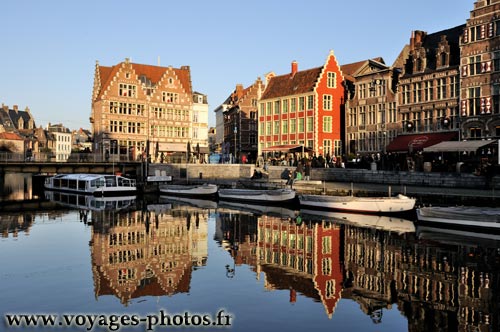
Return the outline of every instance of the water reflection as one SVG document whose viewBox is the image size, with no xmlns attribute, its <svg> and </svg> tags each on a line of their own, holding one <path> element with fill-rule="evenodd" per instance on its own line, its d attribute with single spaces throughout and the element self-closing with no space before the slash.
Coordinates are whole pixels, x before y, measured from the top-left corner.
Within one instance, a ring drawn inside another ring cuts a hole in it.
<svg viewBox="0 0 500 332">
<path fill-rule="evenodd" d="M 33 191 L 33 176 L 29 173 L 14 173 L 6 172 L 0 176 L 0 201 L 11 201 L 28 200 L 34 198 Z"/>
<path fill-rule="evenodd" d="M 93 224 L 92 235 L 90 243 L 92 266 L 96 298 L 108 295 L 116 296 L 123 305 L 127 306 L 130 300 L 146 296 L 163 296 L 189 292 L 192 270 L 205 265 L 208 254 L 207 231 L 207 223 L 208 213 L 194 209 L 177 208 L 172 205 L 156 205 L 149 206 L 144 210 L 115 213 L 112 217 L 108 216 L 105 220 L 96 220 Z"/>
<path fill-rule="evenodd" d="M 153 203 L 131 199 L 102 204 L 90 198 L 51 196 L 69 208 L 78 208 L 80 219 L 87 212 L 85 221 L 90 227 L 90 255 L 94 295 L 97 302 L 106 296 L 116 297 L 124 308 L 133 300 L 149 296 L 174 296 L 178 294 L 189 294 L 196 299 L 192 286 L 194 272 L 209 265 L 208 257 L 218 254 L 208 249 L 212 240 L 230 262 L 216 267 L 217 273 L 200 275 L 207 287 L 216 287 L 224 297 L 224 281 L 230 279 L 236 283 L 249 276 L 260 281 L 254 286 L 261 288 L 263 301 L 286 290 L 288 303 L 306 302 L 319 303 L 320 315 L 329 321 L 337 321 L 339 308 L 348 301 L 358 305 L 355 314 L 362 315 L 379 327 L 392 318 L 387 312 L 399 311 L 408 321 L 407 331 L 435 331 L 498 330 L 500 326 L 499 294 L 500 238 L 494 234 L 457 233 L 437 228 L 415 226 L 411 220 L 351 214 L 326 213 L 249 205 L 221 204 L 210 201 L 186 201 L 162 196 Z M 28 232 L 39 215 L 26 213 L 1 219 L 2 234 Z M 275 308 L 285 316 L 290 307 Z M 262 327 L 255 316 L 255 329 Z M 209 220 L 215 229 L 209 231 Z M 214 302 L 225 303 L 221 297 Z M 215 234 L 209 241 L 209 234 Z"/>
</svg>

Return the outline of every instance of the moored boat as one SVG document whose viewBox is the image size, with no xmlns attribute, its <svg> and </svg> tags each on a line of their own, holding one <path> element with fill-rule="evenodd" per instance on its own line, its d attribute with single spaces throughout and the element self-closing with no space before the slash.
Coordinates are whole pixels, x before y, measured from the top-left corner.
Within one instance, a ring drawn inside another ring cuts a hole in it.
<svg viewBox="0 0 500 332">
<path fill-rule="evenodd" d="M 242 201 L 255 204 L 255 203 L 270 204 L 270 205 L 277 204 L 284 204 L 293 203 L 296 198 L 296 192 L 291 189 L 286 188 L 284 189 L 271 189 L 265 190 L 243 189 L 220 189 L 218 194 L 220 200 L 234 201 Z"/>
<path fill-rule="evenodd" d="M 46 178 L 44 185 L 45 189 L 57 191 L 77 193 L 98 196 L 117 196 L 135 194 L 137 190 L 136 181 L 119 175 L 92 174 L 80 173 L 75 174 L 61 174 Z"/>
<path fill-rule="evenodd" d="M 203 198 L 207 198 L 216 197 L 218 190 L 218 186 L 214 184 L 204 184 L 200 185 L 164 185 L 160 187 L 160 195 L 177 196 L 181 196 Z"/>
<path fill-rule="evenodd" d="M 488 207 L 455 206 L 448 207 L 433 206 L 426 207 L 421 207 L 417 209 L 417 217 L 419 222 L 428 223 L 439 224 L 443 226 L 476 230 L 480 229 L 483 231 L 487 230 L 500 231 L 500 208 Z"/>
<path fill-rule="evenodd" d="M 299 199 L 301 206 L 312 207 L 321 209 L 345 211 L 364 213 L 397 213 L 410 211 L 414 209 L 416 201 L 416 199 L 400 194 L 394 197 L 367 197 L 345 196 L 315 195 L 308 195 L 304 194 L 299 196 Z"/>
</svg>

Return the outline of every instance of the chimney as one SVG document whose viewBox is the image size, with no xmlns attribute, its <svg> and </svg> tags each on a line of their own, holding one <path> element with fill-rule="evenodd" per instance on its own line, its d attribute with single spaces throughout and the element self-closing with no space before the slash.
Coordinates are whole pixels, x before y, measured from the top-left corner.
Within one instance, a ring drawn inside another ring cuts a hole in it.
<svg viewBox="0 0 500 332">
<path fill-rule="evenodd" d="M 237 84 L 236 87 L 236 95 L 239 100 L 242 97 L 243 93 L 243 85 L 241 84 Z"/>
<path fill-rule="evenodd" d="M 298 62 L 294 60 L 293 62 L 292 60 L 291 67 L 291 75 L 293 76 L 297 73 L 298 69 Z"/>
</svg>

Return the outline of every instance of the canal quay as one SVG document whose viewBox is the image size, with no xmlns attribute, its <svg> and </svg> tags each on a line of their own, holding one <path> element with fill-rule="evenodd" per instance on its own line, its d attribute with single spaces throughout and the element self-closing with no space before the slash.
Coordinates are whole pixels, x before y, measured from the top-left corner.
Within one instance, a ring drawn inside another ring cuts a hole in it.
<svg viewBox="0 0 500 332">
<path fill-rule="evenodd" d="M 293 207 L 267 207 L 208 200 L 182 199 L 158 195 L 152 183 L 138 196 L 100 200 L 91 196 L 75 198 L 68 194 L 55 194 L 40 190 L 37 177 L 24 173 L 5 173 L 2 182 L 0 221 L 1 300 L 2 331 L 109 331 L 167 331 L 185 326 L 188 330 L 281 331 L 500 331 L 500 234 L 461 232 L 420 225 L 410 216 L 378 216 L 346 213 L 336 218 L 313 211 L 303 212 Z M 461 189 L 449 187 L 450 180 L 441 175 L 442 186 L 424 186 L 425 180 L 418 185 L 375 171 L 356 170 L 358 180 L 371 174 L 373 183 L 354 182 L 339 170 L 314 170 L 310 183 L 295 182 L 296 190 L 344 194 L 373 195 L 402 192 L 419 198 L 420 203 L 429 204 L 464 202 L 491 206 L 498 203 L 497 179 L 480 188 L 469 188 L 466 183 L 483 179 L 463 176 Z M 271 166 L 263 179 L 251 180 L 252 167 L 231 165 L 216 168 L 185 165 L 152 165 L 149 175 L 169 173 L 177 183 L 216 182 L 223 186 L 260 187 L 284 186 L 279 174 L 287 167 Z M 5 317 L 18 314 L 49 314 L 56 318 L 55 325 L 13 327 Z M 417 180 L 418 174 L 400 173 L 401 178 Z M 377 184 L 376 176 L 392 180 Z M 69 327 L 63 318 L 74 317 Z"/>
</svg>

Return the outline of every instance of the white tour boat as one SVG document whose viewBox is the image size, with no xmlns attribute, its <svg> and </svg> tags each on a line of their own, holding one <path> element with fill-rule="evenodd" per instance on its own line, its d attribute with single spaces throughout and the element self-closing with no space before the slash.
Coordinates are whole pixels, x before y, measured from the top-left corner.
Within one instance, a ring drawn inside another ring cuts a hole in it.
<svg viewBox="0 0 500 332">
<path fill-rule="evenodd" d="M 299 195 L 299 199 L 301 206 L 313 207 L 315 208 L 367 213 L 399 213 L 414 210 L 416 199 L 400 194 L 394 197 L 390 196 L 386 197 L 367 197 L 345 196 L 315 195 L 305 195 Z"/>
<path fill-rule="evenodd" d="M 220 189 L 218 194 L 220 200 L 234 201 L 242 201 L 250 203 L 254 203 L 271 204 L 269 205 L 278 204 L 285 204 L 292 203 L 296 198 L 296 192 L 291 189 L 285 188 L 283 189 L 270 189 L 266 190 L 244 189 Z"/>
<path fill-rule="evenodd" d="M 59 191 L 86 194 L 97 196 L 117 196 L 135 194 L 137 190 L 136 180 L 117 175 L 93 174 L 78 173 L 76 174 L 61 174 L 46 178 L 44 185 L 45 189 Z"/>
<path fill-rule="evenodd" d="M 160 195 L 177 196 L 181 196 L 203 198 L 215 198 L 217 194 L 218 190 L 218 186 L 214 184 L 190 185 L 166 185 L 160 186 Z"/>
</svg>

